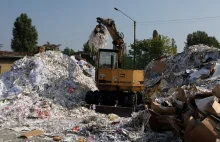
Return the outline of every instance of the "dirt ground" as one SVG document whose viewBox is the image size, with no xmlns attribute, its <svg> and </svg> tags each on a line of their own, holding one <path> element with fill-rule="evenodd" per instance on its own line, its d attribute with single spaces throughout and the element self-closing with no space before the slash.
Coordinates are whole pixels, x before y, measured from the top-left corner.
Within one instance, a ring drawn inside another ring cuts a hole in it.
<svg viewBox="0 0 220 142">
<path fill-rule="evenodd" d="M 45 140 L 42 138 L 41 138 L 38 136 L 33 137 L 29 139 L 26 139 L 20 136 L 22 136 L 22 133 L 18 133 L 12 130 L 8 129 L 1 129 L 0 132 L 0 142 L 49 142 L 49 140 Z"/>
</svg>

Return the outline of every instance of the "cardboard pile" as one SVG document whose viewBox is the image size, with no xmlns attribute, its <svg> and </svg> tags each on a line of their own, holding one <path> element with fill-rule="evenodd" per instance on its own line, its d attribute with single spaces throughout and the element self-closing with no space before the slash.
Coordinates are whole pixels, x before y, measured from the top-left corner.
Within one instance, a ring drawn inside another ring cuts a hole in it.
<svg viewBox="0 0 220 142">
<path fill-rule="evenodd" d="M 211 93 L 199 93 L 187 98 L 185 92 L 182 88 L 178 88 L 175 94 L 178 99 L 177 101 L 172 103 L 172 106 L 164 106 L 156 102 L 151 102 L 150 110 L 151 116 L 149 123 L 152 130 L 159 132 L 166 131 L 170 130 L 174 132 L 175 135 L 183 138 L 185 142 L 201 141 L 201 142 L 205 141 L 214 142 L 218 139 L 220 139 L 220 129 L 218 128 L 220 124 L 220 106 L 219 102 L 220 90 L 220 85 L 217 85 Z"/>
<path fill-rule="evenodd" d="M 172 57 L 166 57 L 152 61 L 145 69 L 145 94 L 145 103 L 148 105 L 151 116 L 149 123 L 150 126 L 153 131 L 160 132 L 171 130 L 176 135 L 182 138 L 185 142 L 202 141 L 216 142 L 220 138 L 220 134 L 219 136 L 220 129 L 218 128 L 220 124 L 220 106 L 219 102 L 220 96 L 220 83 L 219 63 L 220 55 L 218 49 L 209 47 L 202 45 L 196 45 L 186 49 L 183 53 L 180 53 Z"/>
</svg>

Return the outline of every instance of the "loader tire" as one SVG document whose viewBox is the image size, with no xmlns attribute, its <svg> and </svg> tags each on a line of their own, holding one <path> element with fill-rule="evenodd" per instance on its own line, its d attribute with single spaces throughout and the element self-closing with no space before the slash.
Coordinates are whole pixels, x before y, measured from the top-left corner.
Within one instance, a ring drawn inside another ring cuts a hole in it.
<svg viewBox="0 0 220 142">
<path fill-rule="evenodd" d="M 98 91 L 94 91 L 92 95 L 93 104 L 94 104 L 98 105 L 99 103 L 100 92 Z"/>
<path fill-rule="evenodd" d="M 86 94 L 85 98 L 85 102 L 88 104 L 92 104 L 93 102 L 93 95 L 92 97 L 93 91 L 88 91 Z"/>
<path fill-rule="evenodd" d="M 136 95 L 137 94 L 133 93 L 129 96 L 129 107 L 135 107 L 136 105 Z"/>
<path fill-rule="evenodd" d="M 129 107 L 129 96 L 127 95 L 125 95 L 123 99 L 123 105 L 121 106 L 125 107 Z"/>
<path fill-rule="evenodd" d="M 143 94 L 141 92 L 137 92 L 137 105 L 142 104 L 143 104 Z"/>
</svg>

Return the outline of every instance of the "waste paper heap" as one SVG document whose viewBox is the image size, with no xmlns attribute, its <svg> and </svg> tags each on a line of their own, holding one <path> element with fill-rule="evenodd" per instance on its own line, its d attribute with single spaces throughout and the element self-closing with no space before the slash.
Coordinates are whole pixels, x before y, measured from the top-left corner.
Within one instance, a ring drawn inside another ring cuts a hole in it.
<svg viewBox="0 0 220 142">
<path fill-rule="evenodd" d="M 117 141 L 143 141 L 148 140 L 155 141 L 177 141 L 179 137 L 174 137 L 172 133 L 153 133 L 148 126 L 148 122 L 150 115 L 147 110 L 138 113 L 134 113 L 133 117 L 123 118 L 113 114 L 106 115 L 104 114 L 99 114 L 94 111 L 95 107 L 88 109 L 81 106 L 83 100 L 87 91 L 97 89 L 93 79 L 84 75 L 82 70 L 74 60 L 67 56 L 59 52 L 51 51 L 40 53 L 32 57 L 25 57 L 15 62 L 10 71 L 5 73 L 0 76 L 0 126 L 1 130 L 6 129 L 12 129 L 19 137 L 23 135 L 28 138 L 35 136 L 49 141 L 54 140 L 59 141 L 74 142 Z"/>
<path fill-rule="evenodd" d="M 145 94 L 144 99 L 150 109 L 151 117 L 149 124 L 152 130 L 159 132 L 164 131 L 171 130 L 178 136 L 182 137 L 186 142 L 199 141 L 204 141 L 214 142 L 218 139 L 220 139 L 220 132 L 218 129 L 218 125 L 220 125 L 220 117 L 219 113 L 220 107 L 219 101 L 220 97 L 220 58 L 219 49 L 210 47 L 203 45 L 197 45 L 186 48 L 183 52 L 171 57 L 165 57 L 152 61 L 145 69 Z"/>
<path fill-rule="evenodd" d="M 86 76 L 93 77 L 91 78 L 95 80 L 95 67 L 91 65 L 91 64 L 86 61 L 82 60 L 84 59 L 78 60 L 77 60 L 75 56 L 71 56 L 71 60 L 72 58 L 75 62 L 76 63 L 79 65 L 80 65 Z"/>
</svg>

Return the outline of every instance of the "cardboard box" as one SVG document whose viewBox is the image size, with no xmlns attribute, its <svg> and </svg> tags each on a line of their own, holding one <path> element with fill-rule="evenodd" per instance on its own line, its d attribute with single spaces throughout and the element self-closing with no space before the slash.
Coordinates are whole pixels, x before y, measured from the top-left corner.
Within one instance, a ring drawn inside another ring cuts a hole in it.
<svg viewBox="0 0 220 142">
<path fill-rule="evenodd" d="M 185 142 L 216 142 L 217 139 L 220 139 L 220 124 L 219 122 L 215 120 L 210 117 L 206 117 L 201 123 L 195 125 L 195 123 L 193 122 L 188 124 L 189 126 L 188 131 L 185 133 L 184 138 Z M 194 125 L 196 127 L 192 128 L 190 127 Z"/>
<path fill-rule="evenodd" d="M 183 102 L 187 102 L 187 101 L 184 90 L 182 88 L 178 88 L 178 96 L 179 100 Z"/>
<path fill-rule="evenodd" d="M 40 135 L 44 133 L 43 131 L 36 129 L 38 130 L 34 130 L 29 132 L 25 132 L 24 135 L 25 137 L 29 138 L 35 136 Z"/>
<path fill-rule="evenodd" d="M 148 109 L 151 115 L 150 119 L 149 120 L 149 125 L 152 131 L 161 132 L 165 131 L 169 131 L 173 130 L 173 129 L 169 123 L 170 122 L 168 122 L 165 120 L 163 120 L 167 122 L 162 122 L 160 118 L 159 118 L 161 115 L 150 109 Z"/>
<path fill-rule="evenodd" d="M 151 105 L 151 109 L 156 112 L 160 114 L 161 115 L 176 115 L 177 109 L 176 107 L 164 107 L 159 104 L 155 102 L 152 102 Z"/>
<path fill-rule="evenodd" d="M 207 110 L 208 112 L 217 117 L 220 118 L 220 104 L 216 101 L 215 100 Z"/>
<path fill-rule="evenodd" d="M 213 90 L 212 91 L 213 95 L 215 95 L 219 100 L 220 98 L 220 84 L 217 84 Z"/>
</svg>

